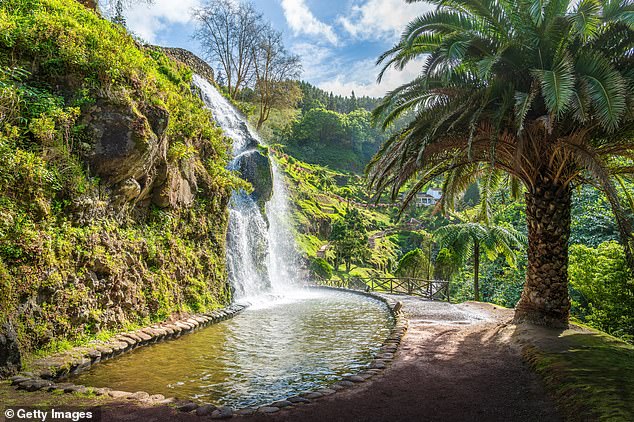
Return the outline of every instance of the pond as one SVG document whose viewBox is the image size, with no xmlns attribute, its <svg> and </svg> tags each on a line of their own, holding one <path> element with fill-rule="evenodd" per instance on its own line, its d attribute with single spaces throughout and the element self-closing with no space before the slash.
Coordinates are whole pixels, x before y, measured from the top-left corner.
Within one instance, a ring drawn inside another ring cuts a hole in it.
<svg viewBox="0 0 634 422">
<path fill-rule="evenodd" d="M 73 379 L 74 383 L 95 387 L 105 387 L 132 392 L 141 391 L 237 408 L 262 405 L 305 391 L 324 387 L 344 375 L 357 372 L 368 364 L 393 326 L 393 320 L 385 304 L 375 299 L 351 293 L 311 289 L 299 293 L 255 304 L 236 317 L 174 340 L 138 349 L 115 359 L 98 364 Z"/>
</svg>

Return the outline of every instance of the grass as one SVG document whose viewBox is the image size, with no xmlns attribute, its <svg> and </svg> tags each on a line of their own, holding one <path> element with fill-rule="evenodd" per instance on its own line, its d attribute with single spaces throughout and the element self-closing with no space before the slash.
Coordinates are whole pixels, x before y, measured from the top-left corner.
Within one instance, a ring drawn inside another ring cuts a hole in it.
<svg viewBox="0 0 634 422">
<path fill-rule="evenodd" d="M 524 356 L 538 374 L 542 377 L 549 392 L 555 399 L 562 414 L 567 420 L 634 421 L 634 347 L 616 338 L 596 330 L 576 324 L 566 331 L 520 326 L 515 334 L 524 345 Z"/>
</svg>

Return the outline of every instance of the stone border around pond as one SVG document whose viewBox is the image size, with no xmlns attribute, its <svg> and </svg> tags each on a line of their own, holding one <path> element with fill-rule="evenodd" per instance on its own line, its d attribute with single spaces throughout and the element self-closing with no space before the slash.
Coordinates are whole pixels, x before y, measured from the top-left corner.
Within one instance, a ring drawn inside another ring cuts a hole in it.
<svg viewBox="0 0 634 422">
<path fill-rule="evenodd" d="M 75 375 L 98 363 L 124 354 L 140 347 L 176 338 L 195 331 L 199 329 L 231 318 L 243 311 L 247 307 L 239 304 L 234 304 L 228 307 L 208 313 L 198 314 L 171 322 L 165 322 L 129 332 L 121 333 L 106 341 L 93 341 L 84 346 L 76 348 L 40 359 L 32 363 L 32 372 L 25 372 L 10 378 L 11 384 L 17 389 L 31 392 L 43 390 L 51 392 L 58 391 L 65 393 L 92 393 L 98 396 L 106 395 L 115 399 L 129 399 L 149 403 L 166 404 L 174 402 L 175 398 L 166 398 L 162 395 L 151 395 L 145 392 L 139 392 L 133 393 L 113 390 L 108 388 L 95 388 L 71 383 L 59 382 L 69 375 Z"/>
<path fill-rule="evenodd" d="M 402 304 L 396 300 L 376 293 L 325 286 L 308 286 L 312 288 L 347 292 L 366 296 L 383 302 L 388 308 L 396 323 L 367 368 L 355 374 L 345 375 L 338 381 L 331 384 L 325 388 L 305 392 L 268 404 L 258 407 L 249 407 L 235 410 L 230 407 L 217 407 L 211 404 L 200 405 L 190 401 L 178 403 L 177 409 L 182 412 L 193 413 L 199 416 L 209 416 L 213 419 L 227 419 L 236 416 L 246 417 L 258 414 L 270 414 L 279 412 L 283 410 L 290 410 L 298 406 L 309 404 L 343 390 L 352 388 L 383 372 L 393 360 L 403 337 L 407 330 L 409 323 L 402 311 Z"/>
<path fill-rule="evenodd" d="M 173 398 L 166 398 L 162 395 L 151 395 L 143 391 L 134 393 L 113 390 L 108 388 L 95 388 L 53 381 L 62 377 L 79 373 L 94 364 L 142 346 L 174 338 L 211 324 L 231 318 L 247 307 L 236 304 L 222 310 L 190 317 L 176 322 L 157 325 L 132 332 L 119 334 L 106 343 L 94 342 L 85 347 L 77 348 L 63 354 L 52 356 L 35 362 L 34 366 L 41 369 L 34 373 L 26 373 L 10 378 L 13 385 L 20 389 L 28 391 L 62 391 L 66 393 L 93 393 L 98 396 L 107 395 L 112 398 L 134 400 L 144 403 L 157 404 L 172 404 L 180 411 L 217 419 L 227 419 L 237 416 L 248 416 L 256 414 L 269 414 L 307 404 L 360 384 L 383 372 L 391 363 L 408 328 L 408 322 L 401 310 L 401 302 L 375 293 L 323 286 L 309 286 L 313 288 L 347 292 L 366 296 L 385 303 L 395 321 L 395 325 L 366 369 L 354 374 L 349 374 L 325 388 L 305 392 L 259 407 L 250 407 L 235 410 L 229 406 L 217 407 L 212 404 L 199 404 L 189 401 L 177 401 Z"/>
</svg>

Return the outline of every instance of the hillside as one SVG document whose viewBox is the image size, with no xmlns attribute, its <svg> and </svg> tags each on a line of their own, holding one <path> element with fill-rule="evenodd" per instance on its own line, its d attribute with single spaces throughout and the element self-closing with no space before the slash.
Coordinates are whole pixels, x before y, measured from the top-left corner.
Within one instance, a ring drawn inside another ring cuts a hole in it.
<svg viewBox="0 0 634 422">
<path fill-rule="evenodd" d="M 42 348 L 56 349 L 97 336 L 106 337 L 117 330 L 164 319 L 175 313 L 208 310 L 229 302 L 231 296 L 225 269 L 226 206 L 237 180 L 225 170 L 230 146 L 190 88 L 192 71 L 158 51 L 145 49 L 133 40 L 124 29 L 105 20 L 73 0 L 5 0 L 0 4 L 0 215 L 0 332 L 8 341 L 9 363 L 16 363 L 15 353 L 29 354 Z"/>
</svg>

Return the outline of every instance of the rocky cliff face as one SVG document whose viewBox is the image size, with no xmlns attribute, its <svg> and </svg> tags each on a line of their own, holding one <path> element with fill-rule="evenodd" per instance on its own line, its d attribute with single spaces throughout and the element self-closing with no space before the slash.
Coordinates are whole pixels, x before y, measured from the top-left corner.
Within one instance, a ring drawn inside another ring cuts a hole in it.
<svg viewBox="0 0 634 422">
<path fill-rule="evenodd" d="M 0 326 L 0 377 L 14 373 L 21 369 L 21 357 L 18 342 L 18 338 L 12 325 L 7 322 Z"/>
<path fill-rule="evenodd" d="M 197 74 L 210 81 L 215 81 L 214 71 L 208 63 L 189 51 L 181 48 L 177 48 L 157 46 L 148 46 L 148 48 L 159 50 L 173 59 L 178 61 L 188 66 Z"/>
<path fill-rule="evenodd" d="M 172 60 L 158 50 L 141 48 L 120 28 L 112 25 L 76 2 L 63 0 L 28 0 L 2 0 L 0 18 L 0 65 L 20 72 L 0 72 L 0 86 L 6 87 L 0 95 L 0 233 L 0 363 L 5 373 L 19 368 L 20 357 L 39 349 L 79 341 L 134 325 L 165 319 L 175 314 L 208 310 L 229 303 L 231 294 L 227 279 L 225 243 L 228 221 L 227 204 L 238 181 L 226 170 L 230 146 L 191 87 L 191 69 Z"/>
<path fill-rule="evenodd" d="M 242 154 L 237 161 L 237 168 L 242 178 L 251 183 L 253 190 L 251 195 L 256 202 L 262 207 L 271 199 L 273 192 L 273 175 L 269 158 L 261 152 L 256 149 L 252 149 Z"/>
</svg>

